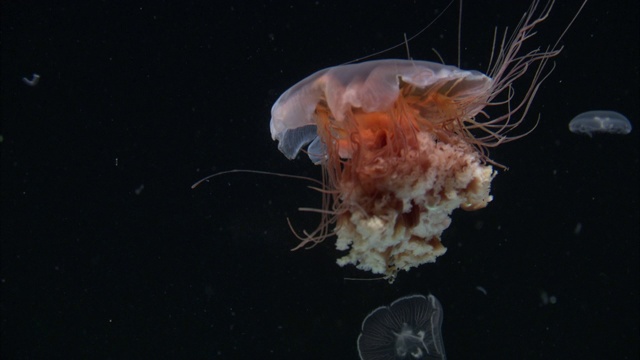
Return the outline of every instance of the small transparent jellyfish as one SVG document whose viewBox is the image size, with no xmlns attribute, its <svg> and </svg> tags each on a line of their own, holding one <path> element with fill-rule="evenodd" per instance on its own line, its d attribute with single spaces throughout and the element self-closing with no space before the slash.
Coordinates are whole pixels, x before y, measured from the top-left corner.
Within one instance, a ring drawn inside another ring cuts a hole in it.
<svg viewBox="0 0 640 360">
<path fill-rule="evenodd" d="M 623 115 L 614 111 L 609 111 L 599 110 L 597 111 L 590 111 L 579 114 L 571 120 L 568 126 L 570 131 L 577 134 L 584 134 L 590 137 L 595 133 L 619 134 L 624 135 L 628 134 L 632 131 L 632 126 L 629 120 Z"/>
<path fill-rule="evenodd" d="M 443 315 L 442 307 L 438 300 L 432 295 L 425 296 L 421 295 L 410 295 L 396 300 L 389 306 L 383 306 L 376 309 L 364 319 L 361 333 L 358 338 L 358 352 L 362 360 L 424 359 L 446 359 L 441 330 Z"/>
<path fill-rule="evenodd" d="M 480 72 L 427 61 L 387 59 L 331 67 L 312 74 L 284 92 L 272 107 L 270 127 L 272 138 L 278 141 L 278 148 L 288 159 L 294 159 L 301 150 L 323 169 L 323 208 L 312 210 L 321 214 L 320 225 L 314 230 L 296 234 L 301 241 L 297 248 L 309 247 L 336 235 L 336 248 L 347 253 L 336 261 L 341 266 L 351 264 L 359 269 L 382 275 L 392 282 L 398 272 L 432 262 L 447 251 L 441 240 L 442 232 L 450 226 L 452 212 L 459 208 L 470 211 L 485 208 L 492 199 L 489 186 L 496 173 L 490 164 L 498 165 L 488 157 L 488 149 L 522 137 L 532 130 L 516 131 L 524 120 L 536 92 L 547 75 L 545 65 L 562 51 L 558 41 L 547 49 L 523 47 L 523 43 L 535 35 L 537 25 L 547 18 L 554 3 L 550 0 L 540 11 L 535 0 L 512 34 L 506 32 L 498 44 L 487 75 Z M 527 81 L 522 88 L 513 83 L 526 74 Z"/>
</svg>

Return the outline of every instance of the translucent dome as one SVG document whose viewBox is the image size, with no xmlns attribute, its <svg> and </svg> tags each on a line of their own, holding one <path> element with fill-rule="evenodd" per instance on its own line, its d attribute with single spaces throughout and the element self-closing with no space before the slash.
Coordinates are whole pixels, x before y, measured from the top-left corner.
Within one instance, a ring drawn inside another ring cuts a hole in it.
<svg viewBox="0 0 640 360">
<path fill-rule="evenodd" d="M 361 334 L 358 338 L 358 350 L 361 360 L 425 359 L 446 359 L 441 330 L 443 315 L 442 307 L 438 300 L 432 295 L 425 296 L 421 295 L 410 295 L 396 300 L 389 306 L 383 306 L 376 309 L 367 316 L 363 322 Z"/>
</svg>

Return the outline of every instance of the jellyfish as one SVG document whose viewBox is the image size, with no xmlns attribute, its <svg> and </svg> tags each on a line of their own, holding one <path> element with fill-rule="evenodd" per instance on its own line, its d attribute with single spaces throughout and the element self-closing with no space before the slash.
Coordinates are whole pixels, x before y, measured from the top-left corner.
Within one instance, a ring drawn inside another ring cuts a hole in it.
<svg viewBox="0 0 640 360">
<path fill-rule="evenodd" d="M 326 68 L 307 77 L 283 93 L 272 107 L 270 127 L 272 138 L 278 141 L 278 148 L 288 159 L 295 159 L 300 152 L 306 153 L 312 162 L 323 169 L 322 209 L 301 209 L 317 212 L 322 217 L 316 230 L 295 232 L 301 243 L 293 249 L 308 248 L 330 237 L 336 236 L 336 248 L 345 253 L 336 261 L 341 267 L 350 264 L 362 270 L 382 275 L 392 282 L 398 272 L 434 261 L 447 251 L 441 240 L 443 231 L 450 226 L 452 212 L 458 208 L 471 211 L 486 207 L 491 200 L 490 187 L 500 165 L 489 158 L 487 150 L 524 136 L 534 129 L 515 131 L 521 124 L 541 83 L 550 72 L 545 70 L 548 60 L 560 54 L 559 40 L 545 50 L 539 49 L 521 51 L 522 44 L 535 35 L 535 27 L 549 16 L 553 1 L 538 11 L 539 1 L 534 1 L 512 34 L 505 32 L 490 61 L 488 74 L 433 62 L 395 59 L 375 60 Z M 529 72 L 530 80 L 521 93 L 513 83 Z"/>
<path fill-rule="evenodd" d="M 410 295 L 396 300 L 389 306 L 383 306 L 376 309 L 369 314 L 362 323 L 362 331 L 358 338 L 358 352 L 362 360 L 422 359 L 446 359 L 441 330 L 443 315 L 442 307 L 438 300 L 432 295 L 425 296 L 421 295 Z"/>
<path fill-rule="evenodd" d="M 592 137 L 594 133 L 601 133 L 625 135 L 630 133 L 632 129 L 632 126 L 629 120 L 623 115 L 614 111 L 597 110 L 595 111 L 589 111 L 579 114 L 571 120 L 568 126 L 570 131 L 577 134 L 584 134 Z"/>
</svg>

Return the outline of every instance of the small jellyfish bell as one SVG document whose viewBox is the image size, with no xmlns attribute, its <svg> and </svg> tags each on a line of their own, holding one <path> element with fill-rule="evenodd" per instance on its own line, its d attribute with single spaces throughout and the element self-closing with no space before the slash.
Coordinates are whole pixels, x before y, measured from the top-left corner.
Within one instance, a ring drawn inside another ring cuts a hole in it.
<svg viewBox="0 0 640 360">
<path fill-rule="evenodd" d="M 361 333 L 358 338 L 358 352 L 362 360 L 424 359 L 446 359 L 441 330 L 443 315 L 442 307 L 438 300 L 432 295 L 425 296 L 421 295 L 410 295 L 396 300 L 389 306 L 382 306 L 371 312 L 363 321 Z"/>
<path fill-rule="evenodd" d="M 579 114 L 571 120 L 568 126 L 570 131 L 577 134 L 584 134 L 592 138 L 593 134 L 600 133 L 622 135 L 630 134 L 632 126 L 629 120 L 623 115 L 614 111 L 596 110 L 598 111 L 589 111 Z"/>
<path fill-rule="evenodd" d="M 548 72 L 543 71 L 547 61 L 561 52 L 558 43 L 544 50 L 521 51 L 522 44 L 535 35 L 534 27 L 547 18 L 552 6 L 552 0 L 538 12 L 538 1 L 534 1 L 513 34 L 504 34 L 490 63 L 488 74 L 427 61 L 399 60 L 379 60 L 331 67 L 312 74 L 283 93 L 273 106 L 270 127 L 272 136 L 285 156 L 293 160 L 301 150 L 323 168 L 323 208 L 316 210 L 322 217 L 318 229 L 298 235 L 301 241 L 298 247 L 309 247 L 335 235 L 337 249 L 348 252 L 337 261 L 340 266 L 351 264 L 360 269 L 383 275 L 392 282 L 398 271 L 434 261 L 447 250 L 441 242 L 441 235 L 451 222 L 450 216 L 454 209 L 475 210 L 483 208 L 491 201 L 490 184 L 496 174 L 486 150 L 523 136 L 529 132 L 513 132 L 523 121 L 535 94 Z M 513 83 L 532 68 L 531 81 L 517 98 Z M 489 117 L 487 107 L 498 107 L 497 115 Z"/>
</svg>

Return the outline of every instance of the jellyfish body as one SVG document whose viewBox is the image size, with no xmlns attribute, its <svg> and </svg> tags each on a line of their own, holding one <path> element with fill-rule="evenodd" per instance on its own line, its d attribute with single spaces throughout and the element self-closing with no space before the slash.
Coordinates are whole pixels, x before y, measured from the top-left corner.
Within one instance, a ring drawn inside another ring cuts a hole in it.
<svg viewBox="0 0 640 360">
<path fill-rule="evenodd" d="M 362 360 L 422 359 L 446 359 L 441 330 L 443 315 L 442 307 L 438 300 L 432 295 L 425 297 L 421 295 L 411 295 L 396 300 L 389 306 L 383 306 L 376 309 L 363 320 L 361 333 L 358 338 L 358 352 Z"/>
<path fill-rule="evenodd" d="M 271 126 L 273 136 L 279 143 L 280 151 L 292 159 L 304 145 L 310 144 L 307 151 L 313 162 L 323 164 L 327 170 L 331 187 L 339 191 L 333 211 L 336 215 L 337 249 L 351 251 L 338 261 L 340 265 L 353 264 L 361 269 L 383 274 L 433 261 L 446 250 L 440 241 L 441 234 L 450 224 L 449 214 L 456 208 L 476 209 L 484 207 L 490 201 L 489 184 L 494 175 L 491 166 L 483 165 L 481 157 L 474 148 L 455 134 L 456 119 L 474 117 L 485 105 L 492 79 L 480 73 L 424 61 L 382 60 L 325 69 L 311 76 L 284 93 L 273 108 Z"/>
<path fill-rule="evenodd" d="M 596 110 L 598 111 L 590 111 L 579 114 L 571 120 L 568 126 L 570 131 L 577 134 L 583 134 L 592 137 L 594 133 L 600 133 L 624 135 L 628 134 L 632 131 L 632 126 L 629 120 L 623 115 L 614 111 Z"/>
<path fill-rule="evenodd" d="M 478 210 L 491 202 L 490 185 L 495 173 L 484 150 L 519 137 L 506 135 L 520 124 L 542 79 L 541 74 L 547 59 L 558 54 L 559 50 L 519 52 L 521 44 L 530 37 L 534 26 L 549 13 L 549 5 L 538 17 L 534 17 L 536 0 L 511 39 L 498 49 L 498 55 L 489 75 L 431 62 L 407 60 L 380 60 L 333 67 L 316 72 L 283 93 L 272 108 L 271 135 L 287 158 L 293 159 L 308 144 L 306 152 L 313 162 L 323 166 L 325 185 L 321 224 L 315 231 L 304 233 L 300 247 L 319 242 L 332 235 L 337 235 L 336 248 L 349 252 L 338 260 L 339 265 L 353 264 L 358 268 L 387 276 L 392 280 L 396 273 L 435 260 L 446 251 L 440 240 L 443 232 L 450 224 L 453 209 Z M 530 85 L 518 101 L 514 101 L 513 83 L 535 62 L 539 63 Z M 488 106 L 505 106 L 501 115 L 489 118 L 484 109 Z M 506 99 L 493 100 L 502 93 Z"/>
</svg>

